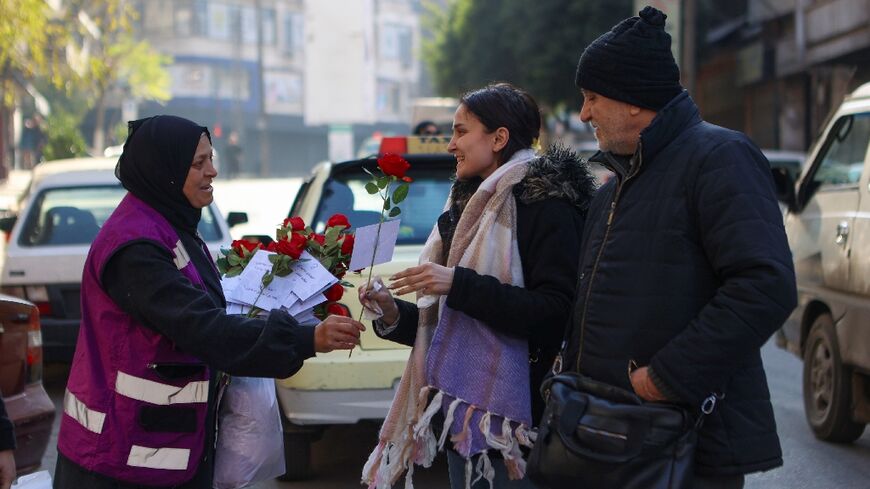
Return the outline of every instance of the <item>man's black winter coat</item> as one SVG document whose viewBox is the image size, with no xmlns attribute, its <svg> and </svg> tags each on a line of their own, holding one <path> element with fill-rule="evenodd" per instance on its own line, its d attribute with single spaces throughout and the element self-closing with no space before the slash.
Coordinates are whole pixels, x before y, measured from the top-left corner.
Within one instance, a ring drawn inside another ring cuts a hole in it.
<svg viewBox="0 0 870 489">
<path fill-rule="evenodd" d="M 639 151 L 628 161 L 601 152 L 592 159 L 601 159 L 618 174 L 598 191 L 587 218 L 581 262 L 577 301 L 572 315 L 572 334 L 564 369 L 578 368 L 586 375 L 630 390 L 629 362 L 650 366 L 657 385 L 668 397 L 696 408 L 713 392 L 725 394 L 702 427 L 695 471 L 704 475 L 737 474 L 769 469 L 782 464 L 782 456 L 759 349 L 797 305 L 793 266 L 767 160 L 745 135 L 704 122 L 686 91 L 663 108 L 641 135 Z"/>
</svg>

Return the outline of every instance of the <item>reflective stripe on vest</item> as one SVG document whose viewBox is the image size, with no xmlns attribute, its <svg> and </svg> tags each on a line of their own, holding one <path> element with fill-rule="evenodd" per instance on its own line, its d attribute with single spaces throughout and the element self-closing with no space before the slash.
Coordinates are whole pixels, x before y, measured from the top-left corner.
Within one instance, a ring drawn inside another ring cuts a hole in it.
<svg viewBox="0 0 870 489">
<path fill-rule="evenodd" d="M 119 371 L 116 380 L 116 392 L 126 397 L 157 405 L 165 405 L 187 403 L 207 403 L 209 381 L 201 381 L 191 382 L 182 387 L 165 384 L 133 376 Z"/>
<path fill-rule="evenodd" d="M 64 412 L 75 420 L 86 429 L 97 434 L 101 434 L 106 415 L 105 413 L 96 411 L 89 408 L 73 394 L 67 388 L 64 398 Z"/>
<path fill-rule="evenodd" d="M 168 448 L 152 448 L 133 445 L 129 454 L 127 464 L 130 466 L 157 469 L 174 470 L 187 470 L 190 453 L 190 449 Z"/>
<path fill-rule="evenodd" d="M 173 260 L 178 270 L 180 270 L 187 266 L 190 261 L 190 257 L 182 243 L 180 239 L 179 239 L 176 244 L 175 248 L 172 250 L 175 257 Z"/>
</svg>

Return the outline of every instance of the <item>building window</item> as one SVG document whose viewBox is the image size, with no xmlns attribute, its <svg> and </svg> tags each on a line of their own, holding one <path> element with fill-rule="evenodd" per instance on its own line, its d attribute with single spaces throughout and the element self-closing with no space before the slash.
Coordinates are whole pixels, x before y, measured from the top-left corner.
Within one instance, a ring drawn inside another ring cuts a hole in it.
<svg viewBox="0 0 870 489">
<path fill-rule="evenodd" d="M 189 5 L 184 5 L 188 2 L 182 2 L 181 5 L 177 6 L 174 13 L 174 31 L 176 36 L 181 37 L 189 37 L 193 35 L 192 25 L 193 23 L 193 17 L 192 10 Z"/>
<path fill-rule="evenodd" d="M 276 14 L 274 9 L 270 8 L 264 8 L 261 12 L 262 16 L 261 25 L 262 41 L 264 45 L 276 45 L 277 40 L 276 31 Z"/>
<path fill-rule="evenodd" d="M 223 40 L 230 40 L 231 27 L 230 22 L 230 8 L 227 4 L 212 3 L 208 9 L 208 17 L 209 23 L 208 27 L 209 37 L 214 39 Z"/>
<path fill-rule="evenodd" d="M 208 5 L 206 0 L 179 0 L 175 2 L 173 21 L 175 34 L 180 37 L 204 37 L 207 33 L 207 25 Z M 162 10 L 161 15 L 166 11 Z"/>
<path fill-rule="evenodd" d="M 284 22 L 283 43 L 283 49 L 285 53 L 293 57 L 301 55 L 304 50 L 304 18 L 302 14 L 298 13 L 293 13 L 285 16 Z"/>
<path fill-rule="evenodd" d="M 410 28 L 404 25 L 386 24 L 380 32 L 379 47 L 379 55 L 382 60 L 389 61 L 397 61 L 401 62 L 403 66 L 410 66 L 412 59 L 412 32 Z"/>
<path fill-rule="evenodd" d="M 397 82 L 386 80 L 379 80 L 377 86 L 376 109 L 378 113 L 391 114 L 398 114 L 400 111 L 400 87 Z"/>
</svg>

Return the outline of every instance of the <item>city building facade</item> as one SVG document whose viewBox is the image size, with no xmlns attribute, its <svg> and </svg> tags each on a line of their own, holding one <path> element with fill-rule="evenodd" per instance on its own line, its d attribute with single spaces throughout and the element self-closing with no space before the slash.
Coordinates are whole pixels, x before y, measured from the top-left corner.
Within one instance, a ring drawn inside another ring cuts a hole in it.
<svg viewBox="0 0 870 489">
<path fill-rule="evenodd" d="M 253 176 L 284 176 L 305 174 L 318 160 L 351 158 L 361 142 L 376 132 L 408 132 L 412 100 L 420 95 L 420 0 L 160 0 L 140 1 L 139 33 L 159 51 L 171 55 L 172 98 L 167 104 L 137 103 L 136 116 L 170 113 L 184 116 L 211 127 L 219 157 L 231 132 L 237 133 L 241 149 L 241 174 Z"/>
</svg>

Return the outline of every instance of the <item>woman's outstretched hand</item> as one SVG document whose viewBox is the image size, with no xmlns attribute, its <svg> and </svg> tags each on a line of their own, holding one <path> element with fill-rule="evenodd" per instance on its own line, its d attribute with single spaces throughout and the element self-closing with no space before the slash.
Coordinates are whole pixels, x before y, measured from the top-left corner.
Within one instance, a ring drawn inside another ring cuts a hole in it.
<svg viewBox="0 0 870 489">
<path fill-rule="evenodd" d="M 342 316 L 330 315 L 323 321 L 316 326 L 314 334 L 315 351 L 319 353 L 326 353 L 338 349 L 350 350 L 359 344 L 360 333 L 365 330 L 365 326 L 361 323 L 351 318 Z"/>
<path fill-rule="evenodd" d="M 359 288 L 359 299 L 362 306 L 367 309 L 372 311 L 377 312 L 375 309 L 368 306 L 373 302 L 379 307 L 383 315 L 380 320 L 387 325 L 394 324 L 398 318 L 398 308 L 392 295 L 389 289 L 383 285 L 382 278 L 375 276 L 371 283 Z"/>
<path fill-rule="evenodd" d="M 409 268 L 393 275 L 390 279 L 392 283 L 389 288 L 394 291 L 398 295 L 403 295 L 412 292 L 419 292 L 425 295 L 446 295 L 450 292 L 452 285 L 454 273 L 454 268 L 440 265 L 429 262 L 418 266 Z"/>
</svg>

